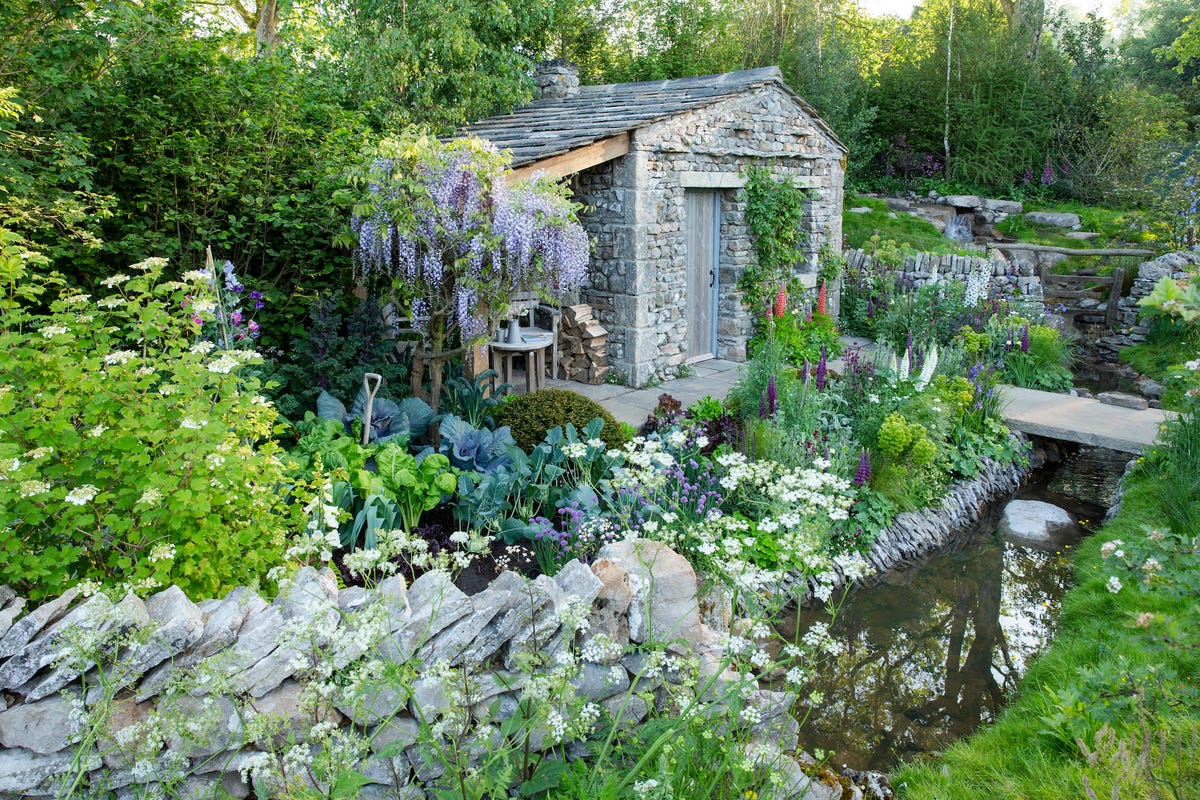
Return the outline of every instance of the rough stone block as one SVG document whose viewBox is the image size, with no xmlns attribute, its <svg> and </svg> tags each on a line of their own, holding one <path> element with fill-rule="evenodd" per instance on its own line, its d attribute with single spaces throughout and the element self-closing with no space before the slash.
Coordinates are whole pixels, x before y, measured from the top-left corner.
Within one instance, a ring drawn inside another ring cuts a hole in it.
<svg viewBox="0 0 1200 800">
<path fill-rule="evenodd" d="M 80 594 L 78 588 L 72 587 L 59 597 L 48 603 L 43 604 L 15 623 L 0 640 L 0 659 L 6 659 L 16 654 L 44 628 L 61 617 Z"/>
<path fill-rule="evenodd" d="M 48 755 L 64 749 L 78 736 L 72 735 L 76 726 L 71 723 L 70 711 L 73 698 L 58 695 L 32 703 L 16 705 L 0 713 L 0 743 L 9 748 L 24 748 L 39 754 Z"/>
<path fill-rule="evenodd" d="M 696 575 L 690 564 L 680 555 L 661 543 L 642 539 L 633 539 L 606 545 L 597 555 L 597 560 L 606 559 L 628 570 L 633 599 L 629 611 L 630 640 L 641 643 L 651 640 L 666 641 L 682 639 L 694 645 L 703 638 L 698 609 Z"/>
<path fill-rule="evenodd" d="M 1148 402 L 1146 398 L 1130 394 L 1118 392 L 1101 392 L 1096 397 L 1101 403 L 1130 409 L 1141 410 L 1148 408 Z"/>
</svg>

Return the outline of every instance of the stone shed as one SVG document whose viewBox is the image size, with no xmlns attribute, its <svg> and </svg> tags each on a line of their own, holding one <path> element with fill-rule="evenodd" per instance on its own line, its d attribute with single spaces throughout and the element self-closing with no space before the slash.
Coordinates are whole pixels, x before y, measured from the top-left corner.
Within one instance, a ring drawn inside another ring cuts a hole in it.
<svg viewBox="0 0 1200 800">
<path fill-rule="evenodd" d="M 577 200 L 587 207 L 581 219 L 595 243 L 589 279 L 579 300 L 591 304 L 608 332 L 609 365 L 623 381 L 635 386 L 675 376 L 681 365 L 714 357 L 744 361 L 752 326 L 736 284 L 754 255 L 745 216 L 743 191 L 748 167 L 763 166 L 809 190 L 811 199 L 804 220 L 807 258 L 795 270 L 815 280 L 817 253 L 824 244 L 840 250 L 845 147 L 811 107 L 788 87 L 776 67 L 684 79 L 581 87 L 573 68 L 555 61 L 538 71 L 541 98 L 511 114 L 482 120 L 464 130 L 510 151 L 519 177 L 540 173 L 570 180 Z"/>
</svg>

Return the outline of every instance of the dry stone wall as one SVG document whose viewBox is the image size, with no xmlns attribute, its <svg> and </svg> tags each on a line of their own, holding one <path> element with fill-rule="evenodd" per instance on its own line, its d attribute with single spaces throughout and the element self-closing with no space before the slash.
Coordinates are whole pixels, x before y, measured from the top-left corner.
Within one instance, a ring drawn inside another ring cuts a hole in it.
<svg viewBox="0 0 1200 800">
<path fill-rule="evenodd" d="M 1096 340 L 1096 346 L 1103 360 L 1117 364 L 1119 349 L 1145 341 L 1149 329 L 1141 321 L 1139 302 L 1151 293 L 1156 283 L 1163 277 L 1181 279 L 1195 273 L 1200 263 L 1200 244 L 1188 250 L 1170 253 L 1140 264 L 1130 292 L 1120 298 L 1114 329 L 1111 333 Z M 1108 306 L 1102 303 L 1097 309 L 1097 313 L 1103 313 Z"/>
<path fill-rule="evenodd" d="M 991 283 L 992 289 L 1006 295 L 1015 295 L 1040 299 L 1042 295 L 1041 281 L 1036 272 L 1036 265 L 1032 262 L 1010 263 L 997 253 L 990 257 L 927 253 L 916 253 L 905 258 L 902 264 L 890 269 L 902 283 L 915 287 L 955 280 L 965 283 L 970 275 L 983 273 L 992 275 Z M 875 269 L 875 259 L 858 248 L 844 251 L 848 269 Z"/>
<path fill-rule="evenodd" d="M 143 600 L 130 596 L 116 604 L 100 594 L 86 599 L 74 590 L 23 615 L 24 603 L 5 587 L 0 589 L 0 682 L 5 702 L 0 714 L 0 797 L 159 797 L 164 789 L 182 798 L 277 796 L 280 787 L 271 769 L 317 752 L 314 740 L 323 735 L 326 749 L 345 732 L 364 743 L 354 766 L 368 780 L 356 797 L 424 798 L 446 772 L 429 732 L 466 714 L 498 736 L 494 724 L 515 714 L 525 686 L 563 663 L 578 665 L 569 678 L 574 693 L 634 725 L 648 714 L 650 703 L 665 702 L 667 682 L 683 680 L 683 669 L 667 669 L 671 653 L 696 659 L 700 676 L 724 679 L 724 635 L 700 621 L 696 574 L 685 559 L 660 543 L 634 539 L 607 546 L 590 566 L 573 561 L 554 577 L 525 578 L 507 571 L 474 597 L 465 595 L 442 573 L 427 573 L 406 588 L 399 578 L 389 578 L 373 589 L 337 588 L 332 572 L 303 567 L 273 603 L 244 588 L 221 599 L 194 603 L 175 587 Z M 776 763 L 795 747 L 798 727 L 788 714 L 794 695 L 761 689 L 753 693 L 762 715 L 749 735 L 772 746 Z M 786 763 L 796 779 L 787 795 L 802 798 L 812 782 L 790 761 Z M 539 729 L 530 740 L 539 751 L 559 741 L 550 730 Z M 443 676 L 460 665 L 469 677 L 469 690 Z M 633 653 L 629 644 L 664 643 L 667 649 Z M 531 670 L 525 662 L 537 655 L 545 666 Z"/>
<path fill-rule="evenodd" d="M 720 192 L 720 230 L 717 357 L 744 361 L 752 324 L 735 287 L 754 254 L 741 191 L 747 167 L 767 166 L 776 177 L 789 176 L 812 194 L 804 219 L 807 259 L 798 270 L 815 278 L 817 253 L 824 244 L 840 247 L 844 172 L 836 145 L 800 112 L 791 96 L 772 84 L 634 131 L 629 155 L 581 173 L 574 181 L 578 199 L 593 208 L 582 218 L 596 245 L 590 281 L 580 297 L 595 308 L 609 332 L 609 362 L 632 386 L 673 377 L 687 358 L 686 189 L 706 189 Z"/>
</svg>

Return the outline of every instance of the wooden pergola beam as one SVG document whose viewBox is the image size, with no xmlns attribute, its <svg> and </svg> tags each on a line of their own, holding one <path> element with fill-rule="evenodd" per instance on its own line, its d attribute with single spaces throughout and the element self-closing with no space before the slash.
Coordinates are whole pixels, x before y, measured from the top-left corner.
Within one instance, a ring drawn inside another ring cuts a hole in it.
<svg viewBox="0 0 1200 800">
<path fill-rule="evenodd" d="M 513 170 L 508 177 L 508 182 L 531 178 L 534 173 L 542 173 L 552 178 L 565 177 L 620 157 L 629 152 L 631 139 L 629 131 L 597 141 L 585 146 L 522 166 Z"/>
</svg>

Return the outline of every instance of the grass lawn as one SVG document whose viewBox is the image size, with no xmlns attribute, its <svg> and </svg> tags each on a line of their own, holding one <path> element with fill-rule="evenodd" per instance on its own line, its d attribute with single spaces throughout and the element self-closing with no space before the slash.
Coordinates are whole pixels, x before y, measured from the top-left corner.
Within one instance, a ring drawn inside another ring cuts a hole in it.
<svg viewBox="0 0 1200 800">
<path fill-rule="evenodd" d="M 848 198 L 843 215 L 843 247 L 850 249 L 860 248 L 877 232 L 882 240 L 892 240 L 901 245 L 907 245 L 912 251 L 957 254 L 979 254 L 961 247 L 944 237 L 933 224 L 922 218 L 906 213 L 892 212 L 882 199 L 855 196 Z M 848 209 L 854 207 L 871 207 L 871 213 L 850 213 Z"/>
</svg>

